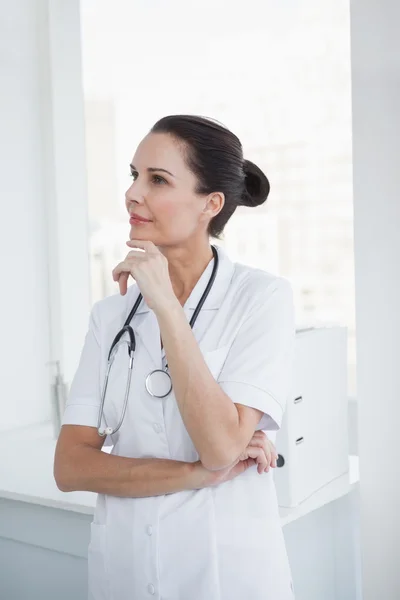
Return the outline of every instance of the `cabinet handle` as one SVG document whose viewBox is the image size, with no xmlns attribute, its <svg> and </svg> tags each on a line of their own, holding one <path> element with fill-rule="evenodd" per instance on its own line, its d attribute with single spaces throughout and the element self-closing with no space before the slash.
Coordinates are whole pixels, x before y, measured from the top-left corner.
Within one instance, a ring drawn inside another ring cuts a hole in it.
<svg viewBox="0 0 400 600">
<path fill-rule="evenodd" d="M 303 401 L 303 397 L 301 396 L 298 397 L 294 399 L 294 404 L 297 404 Z"/>
<path fill-rule="evenodd" d="M 284 455 L 278 454 L 277 465 L 278 469 L 279 468 L 283 467 L 285 463 L 285 460 L 283 456 Z"/>
<path fill-rule="evenodd" d="M 296 441 L 296 445 L 298 445 L 304 442 L 304 437 L 299 437 Z"/>
</svg>

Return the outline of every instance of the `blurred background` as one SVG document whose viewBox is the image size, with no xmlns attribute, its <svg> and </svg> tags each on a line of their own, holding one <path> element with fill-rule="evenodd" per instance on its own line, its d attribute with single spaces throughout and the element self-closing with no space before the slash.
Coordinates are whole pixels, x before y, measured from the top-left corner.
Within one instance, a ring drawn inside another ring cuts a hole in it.
<svg viewBox="0 0 400 600">
<path fill-rule="evenodd" d="M 242 141 L 245 157 L 260 165 L 271 181 L 271 193 L 267 203 L 256 209 L 239 208 L 228 224 L 221 245 L 225 247 L 232 259 L 288 277 L 293 285 L 298 327 L 339 324 L 348 327 L 348 396 L 356 396 L 356 377 L 353 240 L 350 38 L 350 10 L 347 0 L 317 0 L 278 2 L 270 0 L 254 0 L 249 11 L 242 11 L 242 2 L 231 0 L 228 12 L 224 0 L 204 0 L 200 8 L 183 0 L 128 1 L 81 0 L 82 48 L 90 239 L 90 281 L 91 303 L 117 291 L 110 272 L 126 253 L 125 243 L 130 229 L 126 216 L 124 194 L 129 185 L 129 164 L 139 142 L 158 119 L 167 114 L 193 113 L 215 118 L 232 130 Z"/>
</svg>

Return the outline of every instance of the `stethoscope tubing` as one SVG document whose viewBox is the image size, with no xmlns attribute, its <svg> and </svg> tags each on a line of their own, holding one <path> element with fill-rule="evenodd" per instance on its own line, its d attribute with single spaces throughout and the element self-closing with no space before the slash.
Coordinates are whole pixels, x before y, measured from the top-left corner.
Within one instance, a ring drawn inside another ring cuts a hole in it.
<svg viewBox="0 0 400 600">
<path fill-rule="evenodd" d="M 130 389 L 133 366 L 134 354 L 136 347 L 136 342 L 135 335 L 130 323 L 138 308 L 141 303 L 143 297 L 140 293 L 122 328 L 116 335 L 111 345 L 108 356 L 107 369 L 101 397 L 98 419 L 98 433 L 102 437 L 116 433 L 122 425 L 126 412 Z M 115 355 L 118 343 L 126 332 L 129 336 L 129 342 L 123 339 L 121 343 L 127 343 L 130 358 L 128 372 L 123 408 L 121 417 L 115 429 L 106 426 L 105 430 L 101 428 L 101 422 L 104 412 L 104 406 L 110 371 Z M 172 389 L 172 382 L 168 370 L 168 363 L 164 369 L 156 369 L 146 376 L 145 387 L 149 394 L 153 397 L 160 398 L 164 398 L 168 396 Z M 212 273 L 210 279 L 190 320 L 189 324 L 192 329 L 204 303 L 211 290 L 217 274 L 219 263 L 219 258 L 218 253 L 215 247 L 211 246 L 214 257 L 214 263 Z M 167 393 L 158 396 L 151 392 L 149 381 L 150 376 L 157 372 L 164 372 L 169 378 L 171 382 L 171 386 Z"/>
</svg>

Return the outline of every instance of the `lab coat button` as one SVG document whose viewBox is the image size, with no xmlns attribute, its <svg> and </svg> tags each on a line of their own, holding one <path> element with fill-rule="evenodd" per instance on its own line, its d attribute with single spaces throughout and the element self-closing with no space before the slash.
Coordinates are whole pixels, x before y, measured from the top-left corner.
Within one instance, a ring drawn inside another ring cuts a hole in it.
<svg viewBox="0 0 400 600">
<path fill-rule="evenodd" d="M 152 595 L 156 594 L 155 593 L 155 588 L 153 584 L 149 584 L 148 587 L 148 592 Z"/>
<path fill-rule="evenodd" d="M 153 427 L 156 433 L 160 433 L 162 430 L 162 426 L 160 424 L 156 423 L 155 424 L 154 422 Z"/>
<path fill-rule="evenodd" d="M 146 529 L 147 530 L 147 534 L 150 536 L 152 535 L 153 531 L 153 529 L 151 525 L 148 525 Z"/>
</svg>

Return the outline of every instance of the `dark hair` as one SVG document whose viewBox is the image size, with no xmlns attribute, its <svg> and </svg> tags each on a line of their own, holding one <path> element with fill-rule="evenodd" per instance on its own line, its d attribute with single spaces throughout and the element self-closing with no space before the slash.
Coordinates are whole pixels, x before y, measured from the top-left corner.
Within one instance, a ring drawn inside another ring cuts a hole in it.
<svg viewBox="0 0 400 600">
<path fill-rule="evenodd" d="M 222 192 L 225 196 L 225 203 L 223 209 L 211 221 L 209 227 L 209 233 L 212 237 L 219 238 L 226 224 L 238 206 L 245 206 L 252 207 L 260 205 L 266 200 L 270 190 L 270 185 L 266 176 L 254 163 L 243 159 L 243 152 L 241 143 L 237 136 L 218 122 L 204 117 L 185 115 L 175 115 L 162 118 L 151 128 L 151 133 L 168 133 L 183 143 L 186 163 L 199 182 L 195 193 L 208 194 L 215 192 Z"/>
</svg>

